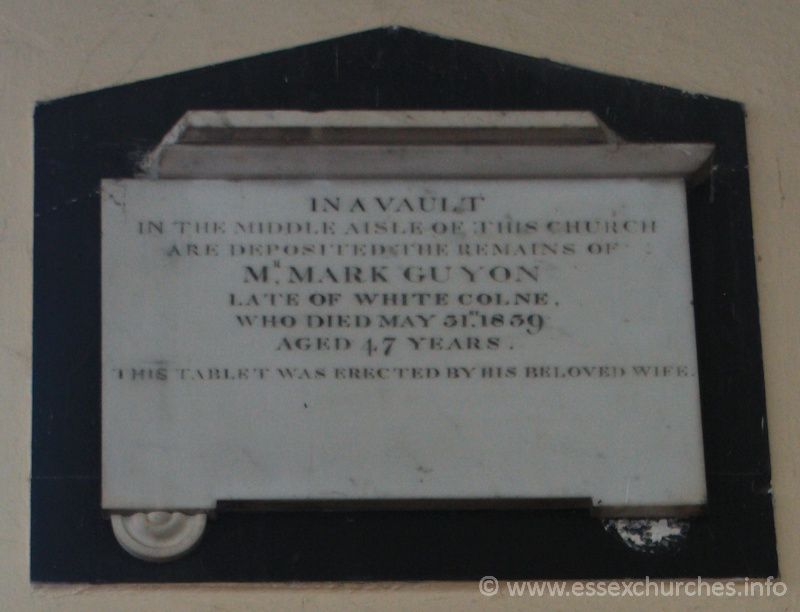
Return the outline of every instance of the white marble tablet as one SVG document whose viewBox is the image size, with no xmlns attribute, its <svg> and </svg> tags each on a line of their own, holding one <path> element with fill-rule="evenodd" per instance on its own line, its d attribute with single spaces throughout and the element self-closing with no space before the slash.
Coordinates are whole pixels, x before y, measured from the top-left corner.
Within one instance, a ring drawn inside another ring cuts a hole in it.
<svg viewBox="0 0 800 612">
<path fill-rule="evenodd" d="M 684 178 L 521 179 L 351 178 L 263 180 L 105 180 L 102 187 L 103 507 L 109 510 L 208 510 L 222 500 L 301 501 L 439 501 L 590 500 L 598 508 L 699 507 L 706 500 Z"/>
</svg>

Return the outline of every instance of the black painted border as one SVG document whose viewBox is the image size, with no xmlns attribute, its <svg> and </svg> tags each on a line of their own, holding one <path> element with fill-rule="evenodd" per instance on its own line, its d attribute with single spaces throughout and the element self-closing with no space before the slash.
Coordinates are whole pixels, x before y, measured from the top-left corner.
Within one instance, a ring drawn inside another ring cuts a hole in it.
<svg viewBox="0 0 800 612">
<path fill-rule="evenodd" d="M 33 418 L 31 502 L 31 580 L 46 582 L 170 582 L 323 580 L 475 580 L 487 574 L 502 578 L 579 579 L 626 577 L 763 577 L 778 574 L 774 529 L 743 107 L 738 103 L 580 69 L 401 28 L 387 28 L 42 103 L 35 111 L 35 153 Z M 362 109 L 592 110 L 625 139 L 636 142 L 711 142 L 717 146 L 711 180 L 690 192 L 689 217 L 709 502 L 708 513 L 693 520 L 689 539 L 680 551 L 656 556 L 634 552 L 604 530 L 599 520 L 580 510 L 529 510 L 223 513 L 210 524 L 200 548 L 182 560 L 160 566 L 133 559 L 118 546 L 100 510 L 100 274 L 99 179 L 106 177 L 132 177 L 140 154 L 153 147 L 187 109 Z"/>
</svg>

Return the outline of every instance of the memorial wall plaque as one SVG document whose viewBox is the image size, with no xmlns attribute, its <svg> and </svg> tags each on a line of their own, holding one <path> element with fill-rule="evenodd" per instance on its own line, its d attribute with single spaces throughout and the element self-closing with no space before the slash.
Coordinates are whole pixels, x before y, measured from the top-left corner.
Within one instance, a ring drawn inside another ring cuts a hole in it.
<svg viewBox="0 0 800 612">
<path fill-rule="evenodd" d="M 594 72 L 400 28 L 386 28 L 42 103 L 35 112 L 31 521 L 31 580 L 50 582 L 193 582 L 379 580 L 565 579 L 776 576 L 777 568 L 743 105 L 736 102 Z"/>
<path fill-rule="evenodd" d="M 205 517 L 220 502 L 249 499 L 266 505 L 483 507 L 516 504 L 585 505 L 609 516 L 675 515 L 698 511 L 706 501 L 685 183 L 708 163 L 712 147 L 704 145 L 629 145 L 619 142 L 589 113 L 198 113 L 189 114 L 151 157 L 151 178 L 102 181 L 103 389 L 103 502 L 123 546 L 142 557 L 175 556 L 177 520 L 198 537 Z M 172 525 L 167 541 L 140 549 L 142 530 L 162 530 Z"/>
</svg>

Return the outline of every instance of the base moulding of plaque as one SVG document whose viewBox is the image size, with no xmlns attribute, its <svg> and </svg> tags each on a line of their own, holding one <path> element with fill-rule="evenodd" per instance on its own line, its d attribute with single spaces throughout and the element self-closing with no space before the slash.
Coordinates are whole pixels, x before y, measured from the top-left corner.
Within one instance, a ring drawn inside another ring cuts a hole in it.
<svg viewBox="0 0 800 612">
<path fill-rule="evenodd" d="M 680 536 L 682 527 L 665 527 L 658 519 L 702 512 L 706 497 L 685 186 L 709 176 L 713 145 L 684 143 L 626 144 L 589 112 L 296 112 L 195 111 L 188 113 L 143 161 L 143 178 L 102 180 L 103 503 L 121 547 L 141 560 L 168 561 L 195 547 L 216 504 L 250 500 L 267 507 L 589 507 L 601 517 L 651 517 L 651 530 Z"/>
</svg>

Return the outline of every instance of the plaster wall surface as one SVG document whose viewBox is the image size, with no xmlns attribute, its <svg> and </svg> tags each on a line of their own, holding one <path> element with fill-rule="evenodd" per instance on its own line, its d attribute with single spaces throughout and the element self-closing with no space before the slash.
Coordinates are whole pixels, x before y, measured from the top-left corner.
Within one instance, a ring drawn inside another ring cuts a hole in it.
<svg viewBox="0 0 800 612">
<path fill-rule="evenodd" d="M 381 26 L 400 25 L 600 71 L 741 101 L 747 110 L 747 130 L 779 559 L 787 594 L 780 598 L 708 597 L 648 597 L 649 609 L 797 609 L 800 605 L 800 498 L 797 487 L 800 378 L 800 323 L 795 315 L 800 309 L 800 172 L 800 85 L 794 75 L 800 62 L 800 3 L 777 0 L 716 0 L 702 3 L 682 0 L 456 0 L 351 0 L 340 2 L 321 0 L 254 2 L 247 0 L 142 0 L 135 2 L 100 0 L 0 0 L 0 319 L 0 483 L 0 603 L 7 610 L 113 610 L 384 609 L 455 609 L 469 607 L 634 610 L 644 604 L 635 598 L 539 598 L 480 595 L 476 583 L 153 586 L 31 586 L 28 575 L 30 443 L 31 307 L 33 110 L 35 102 L 293 46 Z"/>
</svg>

